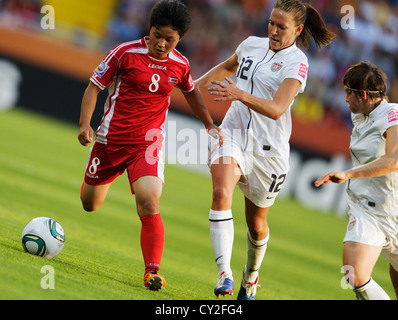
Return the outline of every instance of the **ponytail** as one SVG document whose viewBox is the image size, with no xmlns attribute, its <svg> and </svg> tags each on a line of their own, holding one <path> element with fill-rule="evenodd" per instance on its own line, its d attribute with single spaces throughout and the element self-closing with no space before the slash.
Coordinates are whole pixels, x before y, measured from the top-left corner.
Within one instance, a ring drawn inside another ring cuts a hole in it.
<svg viewBox="0 0 398 320">
<path fill-rule="evenodd" d="M 299 42 L 303 45 L 304 48 L 308 49 L 308 38 L 313 39 L 315 43 L 318 50 L 320 50 L 322 46 L 326 46 L 330 44 L 332 40 L 335 36 L 335 34 L 327 29 L 322 17 L 316 9 L 312 6 L 306 3 L 305 6 L 307 17 L 304 24 L 304 28 L 302 32 L 298 38 Z"/>
<path fill-rule="evenodd" d="M 300 0 L 277 0 L 274 7 L 279 9 L 285 12 L 292 13 L 297 26 L 303 24 L 304 27 L 301 33 L 297 39 L 298 45 L 308 49 L 309 45 L 309 40 L 313 39 L 318 50 L 320 50 L 322 46 L 326 46 L 330 44 L 335 35 L 335 34 L 327 29 L 324 21 L 319 12 L 311 5 L 307 3 L 303 4 Z"/>
</svg>

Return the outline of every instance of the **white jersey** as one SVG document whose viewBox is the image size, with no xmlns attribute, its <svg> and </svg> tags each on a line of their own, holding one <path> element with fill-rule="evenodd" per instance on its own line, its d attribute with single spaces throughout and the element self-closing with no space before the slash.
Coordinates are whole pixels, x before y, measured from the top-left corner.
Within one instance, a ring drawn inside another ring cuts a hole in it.
<svg viewBox="0 0 398 320">
<path fill-rule="evenodd" d="M 394 125 L 398 125 L 398 104 L 393 104 L 383 100 L 380 105 L 371 112 L 367 117 L 362 114 L 353 114 L 352 118 L 354 126 L 351 137 L 350 144 L 350 149 L 354 168 L 373 161 L 385 154 L 385 139 L 383 136 L 387 129 Z M 363 207 L 368 211 L 376 215 L 398 216 L 398 171 L 381 176 L 348 180 L 347 192 L 352 201 Z"/>
<path fill-rule="evenodd" d="M 308 59 L 302 51 L 295 44 L 277 52 L 270 50 L 269 39 L 252 36 L 243 41 L 236 50 L 239 62 L 236 85 L 241 89 L 253 95 L 263 99 L 272 100 L 281 83 L 288 78 L 297 79 L 302 83 L 298 93 L 303 92 L 307 81 Z M 290 149 L 289 142 L 292 128 L 291 117 L 291 105 L 278 120 L 273 120 L 250 109 L 239 101 L 233 101 L 223 121 L 221 128 L 230 129 L 242 129 L 242 149 L 250 151 L 261 156 L 267 157 L 288 158 Z"/>
</svg>

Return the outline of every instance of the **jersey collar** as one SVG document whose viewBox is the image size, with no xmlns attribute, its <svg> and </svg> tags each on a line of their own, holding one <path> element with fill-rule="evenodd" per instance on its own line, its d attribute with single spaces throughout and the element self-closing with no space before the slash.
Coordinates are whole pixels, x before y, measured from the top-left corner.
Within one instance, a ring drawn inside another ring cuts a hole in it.
<svg viewBox="0 0 398 320">
<path fill-rule="evenodd" d="M 270 48 L 270 44 L 268 42 L 268 47 L 270 51 L 279 54 L 277 55 L 283 54 L 287 54 L 296 49 L 297 48 L 296 44 L 296 40 L 293 44 L 288 47 L 282 49 L 276 52 L 275 52 Z"/>
<path fill-rule="evenodd" d="M 384 107 L 382 106 L 388 103 L 386 99 L 383 99 L 378 106 L 371 111 L 368 116 L 370 117 L 368 118 L 373 118 L 378 117 L 376 116 L 382 112 Z"/>
<path fill-rule="evenodd" d="M 145 36 L 145 37 L 141 39 L 142 44 L 146 47 L 147 51 L 148 51 L 147 54 L 150 59 L 155 61 L 158 62 L 167 62 L 169 59 L 169 57 L 164 57 L 166 58 L 160 59 L 156 58 L 149 54 L 149 49 L 147 43 L 148 39 L 149 41 L 149 36 Z"/>
</svg>

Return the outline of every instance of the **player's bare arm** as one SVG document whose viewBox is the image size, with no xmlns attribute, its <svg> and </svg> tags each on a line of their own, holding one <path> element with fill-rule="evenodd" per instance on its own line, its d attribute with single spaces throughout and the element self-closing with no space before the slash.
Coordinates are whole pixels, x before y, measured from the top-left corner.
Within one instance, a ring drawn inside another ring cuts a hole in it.
<svg viewBox="0 0 398 320">
<path fill-rule="evenodd" d="M 318 178 L 314 183 L 315 186 L 318 187 L 325 183 L 342 183 L 349 179 L 350 179 L 350 177 L 348 171 L 343 171 L 335 172 L 337 171 L 333 171 L 328 173 L 322 177 Z"/>
<path fill-rule="evenodd" d="M 280 86 L 275 95 L 273 100 L 269 100 L 257 97 L 237 87 L 230 78 L 226 77 L 227 83 L 223 83 L 219 81 L 212 81 L 212 83 L 218 85 L 218 87 L 214 87 L 208 88 L 211 94 L 219 96 L 213 100 L 218 101 L 231 101 L 238 100 L 240 101 L 253 110 L 270 118 L 275 120 L 279 119 L 291 104 L 301 85 L 301 81 L 291 78 L 285 79 Z"/>
<path fill-rule="evenodd" d="M 84 146 L 88 145 L 93 141 L 93 137 L 94 133 L 92 128 L 90 124 L 93 113 L 96 105 L 98 93 L 100 92 L 100 89 L 90 81 L 86 89 L 82 99 L 80 119 L 79 123 L 80 129 L 78 137 L 79 142 Z"/>
<path fill-rule="evenodd" d="M 202 121 L 206 128 L 209 134 L 215 138 L 219 138 L 219 143 L 221 147 L 222 143 L 223 145 L 224 137 L 220 128 L 214 124 L 212 119 L 206 107 L 202 96 L 198 88 L 195 87 L 192 91 L 188 92 L 183 92 L 184 95 L 194 114 Z"/>
<path fill-rule="evenodd" d="M 341 183 L 347 180 L 352 178 L 375 177 L 385 175 L 392 172 L 398 170 L 398 145 L 396 142 L 398 138 L 398 126 L 393 126 L 386 130 L 385 136 L 386 142 L 385 154 L 378 159 L 371 162 L 365 165 L 354 168 L 346 171 L 336 172 L 331 172 L 320 178 L 315 181 L 314 185 L 318 187 L 324 183 Z"/>
<path fill-rule="evenodd" d="M 199 88 L 210 86 L 212 84 L 211 80 L 222 80 L 226 77 L 232 76 L 237 70 L 239 65 L 238 62 L 238 57 L 235 53 L 232 56 L 223 62 L 211 69 L 201 77 L 195 81 L 195 85 Z"/>
</svg>

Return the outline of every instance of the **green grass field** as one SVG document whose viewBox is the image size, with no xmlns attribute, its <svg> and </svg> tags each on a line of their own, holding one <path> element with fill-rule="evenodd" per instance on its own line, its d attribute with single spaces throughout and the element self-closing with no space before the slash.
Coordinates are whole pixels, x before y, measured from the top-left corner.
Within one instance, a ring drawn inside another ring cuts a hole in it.
<svg viewBox="0 0 398 320">
<path fill-rule="evenodd" d="M 103 206 L 95 214 L 82 211 L 79 196 L 88 150 L 77 142 L 78 127 L 73 125 L 46 118 L 17 108 L 0 114 L 0 299 L 120 299 L 145 300 L 156 299 L 167 300 L 216 299 L 213 293 L 217 272 L 210 241 L 208 223 L 208 214 L 211 198 L 211 181 L 209 177 L 194 173 L 175 166 L 167 166 L 165 171 L 166 181 L 161 201 L 161 210 L 166 232 L 165 248 L 160 273 L 167 279 L 167 286 L 161 292 L 153 292 L 143 289 L 143 262 L 139 241 L 141 224 L 136 213 L 134 198 L 130 193 L 126 175 L 119 177 L 114 183 Z M 271 237 L 261 271 L 257 299 L 323 299 L 355 299 L 351 290 L 343 290 L 339 284 L 343 276 L 340 272 L 342 243 L 347 220 L 305 208 L 293 200 L 278 200 L 269 215 Z M 50 216 L 62 224 L 66 234 L 66 242 L 63 250 L 55 259 L 47 260 L 23 252 L 20 233 L 27 222 L 38 216 Z M 246 257 L 246 228 L 243 212 L 243 197 L 237 188 L 233 205 L 235 237 L 232 265 L 237 291 Z M 387 262 L 381 257 L 372 276 L 393 298 L 393 292 L 389 279 Z M 45 274 L 40 273 L 44 265 L 51 265 L 55 271 L 55 289 L 42 289 L 40 283 Z M 237 294 L 219 299 L 234 300 Z"/>
</svg>

